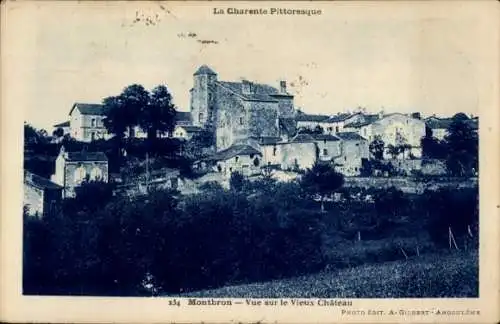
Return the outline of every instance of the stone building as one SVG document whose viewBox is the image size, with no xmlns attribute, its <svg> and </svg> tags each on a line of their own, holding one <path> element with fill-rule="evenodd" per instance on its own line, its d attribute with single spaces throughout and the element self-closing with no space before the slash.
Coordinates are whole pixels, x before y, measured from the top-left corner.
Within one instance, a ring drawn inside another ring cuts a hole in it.
<svg viewBox="0 0 500 324">
<path fill-rule="evenodd" d="M 219 81 L 216 73 L 204 64 L 194 74 L 194 87 L 190 90 L 191 102 L 191 116 L 193 125 L 214 131 L 216 138 L 216 147 L 218 151 L 226 149 L 236 142 L 250 138 L 269 137 L 280 137 L 280 119 L 294 117 L 295 112 L 293 100 L 294 96 L 287 92 L 285 81 L 281 81 L 279 89 L 263 84 L 256 83 L 246 80 L 239 82 Z"/>
<path fill-rule="evenodd" d="M 426 118 L 425 121 L 426 126 L 430 128 L 432 132 L 432 136 L 437 139 L 439 140 L 443 140 L 447 134 L 447 130 L 453 121 L 452 118 L 441 118 L 434 116 L 433 116 Z"/>
<path fill-rule="evenodd" d="M 312 136 L 317 147 L 317 158 L 321 161 L 332 161 L 337 158 L 341 156 L 342 143 L 339 137 L 328 134 L 316 134 Z"/>
<path fill-rule="evenodd" d="M 324 130 L 324 121 L 329 120 L 329 115 L 307 114 L 301 111 L 298 111 L 295 117 L 295 119 L 298 131 L 307 129 L 310 130 L 315 130 L 318 126 L 323 128 Z"/>
<path fill-rule="evenodd" d="M 369 144 L 367 140 L 355 132 L 340 132 L 335 135 L 340 138 L 340 155 L 334 158 L 333 162 L 337 171 L 347 176 L 355 176 L 360 174 L 363 159 L 369 159 Z"/>
<path fill-rule="evenodd" d="M 260 145 L 263 156 L 264 165 L 277 167 L 283 170 L 293 170 L 310 168 L 316 160 L 317 154 L 317 149 L 314 138 L 310 135 L 306 134 L 298 134 L 289 141 L 282 141 L 279 139 L 274 141 L 270 139 L 262 141 Z"/>
<path fill-rule="evenodd" d="M 212 159 L 215 164 L 214 170 L 227 176 L 228 176 L 233 172 L 239 172 L 246 176 L 256 175 L 261 173 L 262 159 L 262 155 L 260 151 L 250 145 L 236 144 L 228 148 L 218 152 L 214 155 Z"/>
<path fill-rule="evenodd" d="M 177 125 L 174 130 L 173 133 L 173 138 L 176 138 L 185 140 L 189 140 L 196 134 L 202 131 L 202 128 L 200 127 L 189 125 Z"/>
<path fill-rule="evenodd" d="M 387 115 L 380 119 L 370 124 L 370 130 L 369 139 L 373 139 L 377 136 L 384 142 L 386 149 L 384 153 L 384 158 L 390 158 L 391 154 L 387 151 L 387 147 L 391 145 L 396 147 L 406 145 L 408 146 L 408 150 L 402 153 L 398 158 L 409 158 L 407 157 L 421 158 L 422 155 L 421 140 L 425 135 L 425 124 L 423 120 L 399 113 L 393 113 Z"/>
<path fill-rule="evenodd" d="M 55 163 L 55 173 L 52 175 L 51 180 L 64 188 L 63 197 L 73 197 L 75 194 L 75 188 L 79 186 L 86 181 L 99 181 L 108 182 L 108 160 L 106 156 L 103 152 L 66 152 L 63 146 L 62 147 Z"/>
<path fill-rule="evenodd" d="M 63 187 L 47 179 L 25 170 L 24 175 L 24 199 L 23 203 L 29 216 L 44 217 L 57 211 L 61 204 Z"/>
<path fill-rule="evenodd" d="M 99 139 L 107 139 L 111 137 L 104 125 L 104 120 L 106 117 L 106 111 L 104 106 L 100 104 L 75 103 L 72 107 L 69 113 L 70 119 L 70 136 L 79 141 L 88 142 Z"/>
</svg>

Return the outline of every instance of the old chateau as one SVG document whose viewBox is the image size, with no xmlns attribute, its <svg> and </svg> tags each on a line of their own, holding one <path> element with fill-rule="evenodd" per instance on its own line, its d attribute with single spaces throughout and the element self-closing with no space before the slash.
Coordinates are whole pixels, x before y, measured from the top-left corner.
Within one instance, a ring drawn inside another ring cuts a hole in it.
<svg viewBox="0 0 500 324">
<path fill-rule="evenodd" d="M 307 113 L 295 107 L 294 96 L 287 87 L 285 79 L 275 85 L 264 84 L 245 79 L 237 82 L 220 80 L 216 71 L 206 65 L 201 65 L 193 74 L 193 85 L 190 91 L 190 111 L 177 111 L 175 129 L 168 136 L 187 142 L 201 132 L 212 135 L 214 144 L 201 159 L 193 162 L 193 168 L 209 174 L 216 181 L 226 181 L 235 170 L 247 176 L 257 176 L 263 174 L 263 168 L 288 172 L 296 175 L 319 161 L 330 164 L 347 178 L 361 175 L 364 162 L 374 157 L 369 145 L 376 140 L 383 142 L 382 155 L 384 159 L 408 173 L 414 170 L 423 170 L 421 140 L 429 129 L 437 140 L 444 139 L 452 118 L 423 117 L 417 112 L 407 114 L 399 113 L 367 113 L 362 109 L 352 112 L 342 112 L 320 115 Z M 113 177 L 109 174 L 108 157 L 102 152 L 67 152 L 63 146 L 58 155 L 53 157 L 52 175 L 41 177 L 30 172 L 25 173 L 26 199 L 32 213 L 44 215 L 59 198 L 75 196 L 75 190 L 84 180 L 96 180 L 107 181 Z M 104 124 L 107 113 L 103 104 L 77 102 L 70 107 L 67 121 L 54 125 L 60 134 L 82 143 L 111 138 Z M 167 179 L 179 189 L 184 188 L 176 179 L 179 171 L 171 169 L 155 180 Z M 125 135 L 143 139 L 148 135 L 137 126 L 133 130 L 127 131 Z M 471 118 L 466 122 L 477 132 L 478 118 Z M 136 183 L 131 187 L 144 184 Z"/>
</svg>

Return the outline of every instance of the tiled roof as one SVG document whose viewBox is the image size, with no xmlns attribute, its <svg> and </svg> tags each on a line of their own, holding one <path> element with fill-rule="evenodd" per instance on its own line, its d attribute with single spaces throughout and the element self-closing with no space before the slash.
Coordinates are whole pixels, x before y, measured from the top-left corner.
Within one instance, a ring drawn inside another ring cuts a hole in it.
<svg viewBox="0 0 500 324">
<path fill-rule="evenodd" d="M 327 141 L 338 141 L 341 140 L 337 137 L 329 134 L 315 134 L 311 136 L 316 140 Z"/>
<path fill-rule="evenodd" d="M 291 142 L 299 143 L 302 142 L 314 142 L 315 140 L 311 135 L 307 134 L 298 134 L 293 138 Z"/>
<path fill-rule="evenodd" d="M 102 152 L 67 152 L 68 154 L 67 160 L 70 161 L 106 161 L 108 160 L 106 154 Z"/>
<path fill-rule="evenodd" d="M 216 75 L 216 74 L 211 68 L 206 65 L 203 65 L 198 68 L 198 70 L 193 74 L 196 75 L 205 74 Z"/>
<path fill-rule="evenodd" d="M 312 114 L 298 113 L 296 116 L 295 120 L 297 121 L 301 121 L 320 122 L 325 121 L 330 118 L 326 115 L 316 115 Z"/>
<path fill-rule="evenodd" d="M 43 177 L 37 175 L 28 171 L 25 171 L 25 182 L 26 182 L 36 187 L 43 189 L 62 189 L 63 187 Z"/>
<path fill-rule="evenodd" d="M 359 128 L 370 124 L 378 120 L 378 115 L 364 115 L 363 118 L 363 120 L 357 121 L 350 123 L 347 124 L 343 127 Z"/>
<path fill-rule="evenodd" d="M 447 129 L 451 124 L 453 120 L 452 118 L 445 118 L 431 117 L 427 119 L 426 118 L 425 122 L 428 127 L 432 129 Z"/>
<path fill-rule="evenodd" d="M 96 115 L 105 116 L 107 112 L 107 111 L 104 105 L 98 104 L 79 103 L 75 103 L 71 109 L 69 114 L 70 116 L 75 108 L 79 110 L 82 115 Z"/>
<path fill-rule="evenodd" d="M 327 123 L 340 122 L 345 120 L 357 114 L 345 113 L 339 113 L 339 114 L 329 117 L 325 122 Z"/>
<path fill-rule="evenodd" d="M 70 127 L 70 121 L 65 121 L 65 122 L 54 125 L 52 126 L 56 128 L 63 127 Z"/>
<path fill-rule="evenodd" d="M 251 82 L 252 93 L 243 93 L 243 82 L 236 82 L 218 81 L 217 84 L 228 89 L 239 96 L 246 100 L 251 101 L 277 102 L 279 101 L 271 96 L 280 94 L 278 89 L 268 85 L 256 83 Z"/>
<path fill-rule="evenodd" d="M 279 137 L 262 137 L 260 138 L 259 139 L 259 144 L 265 145 L 269 145 L 276 144 L 281 141 L 281 138 Z"/>
<path fill-rule="evenodd" d="M 180 111 L 176 111 L 176 113 L 175 117 L 176 121 L 190 121 L 191 119 L 191 113 L 189 112 Z"/>
<path fill-rule="evenodd" d="M 336 133 L 336 136 L 340 138 L 342 140 L 367 140 L 355 132 L 338 132 L 340 133 Z"/>
<path fill-rule="evenodd" d="M 249 145 L 233 145 L 227 149 L 218 152 L 214 155 L 213 159 L 217 161 L 222 160 L 227 160 L 236 156 L 243 155 L 252 155 L 250 154 L 258 155 L 262 155 L 261 152 Z"/>
</svg>

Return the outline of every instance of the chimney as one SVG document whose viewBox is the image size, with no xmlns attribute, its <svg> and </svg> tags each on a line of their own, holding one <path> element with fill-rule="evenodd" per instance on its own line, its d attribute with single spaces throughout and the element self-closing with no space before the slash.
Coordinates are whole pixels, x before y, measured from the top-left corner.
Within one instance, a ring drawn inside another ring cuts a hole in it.
<svg viewBox="0 0 500 324">
<path fill-rule="evenodd" d="M 281 82 L 280 80 L 280 93 L 284 94 L 285 92 L 286 94 L 286 81 L 282 80 Z"/>
<path fill-rule="evenodd" d="M 253 91 L 252 87 L 252 83 L 251 82 L 247 80 L 243 80 L 242 83 L 242 90 L 243 94 L 251 94 Z"/>
</svg>

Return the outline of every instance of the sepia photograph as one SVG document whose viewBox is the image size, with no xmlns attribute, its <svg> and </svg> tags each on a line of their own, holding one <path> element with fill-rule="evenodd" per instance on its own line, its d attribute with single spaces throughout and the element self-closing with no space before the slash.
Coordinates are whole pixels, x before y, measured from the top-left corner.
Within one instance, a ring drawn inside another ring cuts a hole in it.
<svg viewBox="0 0 500 324">
<path fill-rule="evenodd" d="M 2 38 L 11 47 L 2 51 L 6 99 L 2 101 L 2 113 L 17 114 L 15 145 L 19 153 L 19 170 L 9 165 L 9 173 L 20 174 L 18 207 L 7 216 L 18 219 L 19 242 L 20 297 L 133 297 L 164 302 L 164 308 L 247 307 L 258 313 L 260 307 L 332 308 L 340 320 L 376 321 L 386 314 L 394 319 L 440 321 L 459 318 L 472 321 L 481 314 L 478 307 L 421 307 L 369 308 L 356 306 L 357 299 L 480 299 L 480 263 L 489 257 L 479 251 L 485 241 L 482 204 L 485 158 L 498 165 L 498 148 L 489 149 L 482 135 L 498 140 L 498 129 L 490 130 L 499 103 L 492 104 L 492 60 L 498 65 L 498 49 L 490 50 L 497 19 L 478 16 L 489 7 L 464 3 L 455 16 L 427 5 L 374 3 L 256 2 L 19 2 L 6 1 L 2 9 L 8 19 L 2 26 Z M 485 179 L 498 178 L 497 168 L 488 172 Z M 487 194 L 495 196 L 495 180 L 491 181 Z M 8 28 L 23 25 L 22 35 Z M 490 284 L 499 284 L 496 274 Z"/>
</svg>

